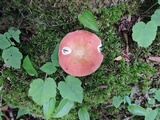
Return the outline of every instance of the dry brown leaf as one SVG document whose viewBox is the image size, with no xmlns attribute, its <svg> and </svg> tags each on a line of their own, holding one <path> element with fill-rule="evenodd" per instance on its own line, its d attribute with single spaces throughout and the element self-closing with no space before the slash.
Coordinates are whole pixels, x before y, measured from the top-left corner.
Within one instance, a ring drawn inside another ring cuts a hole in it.
<svg viewBox="0 0 160 120">
<path fill-rule="evenodd" d="M 159 63 L 160 65 L 160 57 L 152 57 L 150 56 L 147 60 Z"/>
</svg>

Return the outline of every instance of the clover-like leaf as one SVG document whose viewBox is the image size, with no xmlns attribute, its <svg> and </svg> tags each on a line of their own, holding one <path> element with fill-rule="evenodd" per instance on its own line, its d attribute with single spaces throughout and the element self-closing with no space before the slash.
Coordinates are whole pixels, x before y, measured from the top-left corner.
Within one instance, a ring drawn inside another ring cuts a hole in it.
<svg viewBox="0 0 160 120">
<path fill-rule="evenodd" d="M 38 74 L 34 67 L 33 66 L 30 60 L 28 55 L 24 58 L 22 66 L 23 66 L 23 67 L 29 75 L 34 76 L 34 75 L 37 76 Z"/>
<path fill-rule="evenodd" d="M 5 35 L 1 34 L 0 35 L 0 49 L 5 49 L 11 46 L 11 44 L 8 40 Z"/>
<path fill-rule="evenodd" d="M 114 96 L 113 99 L 113 104 L 117 109 L 119 107 L 122 102 L 122 97 L 120 96 Z"/>
<path fill-rule="evenodd" d="M 157 26 L 155 22 L 151 21 L 146 24 L 143 22 L 139 22 L 134 25 L 132 29 L 133 33 L 132 34 L 133 40 L 137 42 L 139 46 L 143 47 L 147 47 L 151 45 L 156 36 L 157 28 Z"/>
<path fill-rule="evenodd" d="M 151 17 L 151 21 L 154 21 L 158 27 L 159 25 L 160 27 L 160 9 L 157 9 Z"/>
<path fill-rule="evenodd" d="M 52 98 L 54 98 L 56 95 L 56 84 L 53 78 L 48 78 L 44 81 L 41 79 L 40 78 L 33 80 L 33 81 L 30 85 L 29 93 L 28 95 L 32 97 L 33 101 L 35 101 L 38 105 L 42 105 L 44 104 Z"/>
<path fill-rule="evenodd" d="M 13 28 L 15 27 L 10 27 L 8 30 L 9 35 L 17 42 L 19 43 L 20 41 L 19 36 L 21 32 L 20 30 Z"/>
<path fill-rule="evenodd" d="M 94 16 L 90 11 L 87 10 L 78 15 L 78 20 L 86 27 L 94 31 L 98 32 L 99 30 L 98 29 L 98 25 Z"/>
<path fill-rule="evenodd" d="M 83 97 L 83 90 L 81 86 L 81 81 L 79 79 L 72 76 L 67 76 L 65 82 L 62 81 L 58 83 L 58 88 L 62 97 L 65 99 L 69 99 L 68 100 L 77 102 L 82 103 Z"/>
<path fill-rule="evenodd" d="M 58 53 L 59 48 L 59 44 L 57 44 L 51 56 L 51 61 L 52 61 L 54 65 L 58 67 L 59 66 Z"/>
<path fill-rule="evenodd" d="M 55 73 L 57 69 L 56 68 L 52 62 L 48 62 L 44 64 L 40 69 L 41 70 L 47 74 L 51 74 Z"/>
<path fill-rule="evenodd" d="M 62 99 L 58 106 L 58 107 L 53 116 L 55 118 L 63 117 L 64 116 L 69 113 L 69 112 L 73 106 L 74 104 L 74 102 L 67 99 Z"/>
<path fill-rule="evenodd" d="M 79 119 L 82 120 L 90 120 L 90 116 L 88 112 L 85 108 L 81 108 L 80 110 L 79 108 L 78 115 Z"/>
<path fill-rule="evenodd" d="M 22 57 L 23 57 L 21 53 L 18 48 L 14 47 L 9 47 L 11 48 L 5 49 L 3 50 L 2 54 L 2 58 L 3 58 L 5 63 L 9 66 L 11 66 L 15 68 L 20 68 L 21 62 Z"/>
</svg>

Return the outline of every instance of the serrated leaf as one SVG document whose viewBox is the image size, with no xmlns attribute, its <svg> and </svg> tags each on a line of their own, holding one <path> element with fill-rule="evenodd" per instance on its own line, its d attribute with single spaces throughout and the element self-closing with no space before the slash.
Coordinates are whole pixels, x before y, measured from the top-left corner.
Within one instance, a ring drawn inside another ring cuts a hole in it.
<svg viewBox="0 0 160 120">
<path fill-rule="evenodd" d="M 30 111 L 25 109 L 20 109 L 19 108 L 18 113 L 16 117 L 16 119 L 17 119 L 22 116 L 28 114 L 30 114 Z"/>
<path fill-rule="evenodd" d="M 143 22 L 139 22 L 134 25 L 132 29 L 133 33 L 132 34 L 133 40 L 137 42 L 139 46 L 143 47 L 147 47 L 151 45 L 156 36 L 157 28 L 157 24 L 156 26 L 155 22 L 151 21 L 146 24 Z"/>
<path fill-rule="evenodd" d="M 58 53 L 59 48 L 59 44 L 57 44 L 51 56 L 51 60 L 55 66 L 59 67 Z"/>
<path fill-rule="evenodd" d="M 19 34 L 20 36 L 21 31 L 14 28 L 15 27 L 10 27 L 8 30 L 9 35 L 17 42 L 20 43 Z"/>
<path fill-rule="evenodd" d="M 58 83 L 58 88 L 62 97 L 65 99 L 69 99 L 68 100 L 77 102 L 82 103 L 83 97 L 83 90 L 81 86 L 81 81 L 79 79 L 72 76 L 67 76 L 65 82 L 62 81 Z"/>
<path fill-rule="evenodd" d="M 52 116 L 55 118 L 63 117 L 63 116 L 67 115 L 73 106 L 74 104 L 74 102 L 67 99 L 62 99 L 61 102 L 60 102 L 58 107 L 57 110 L 56 110 L 54 115 Z"/>
<path fill-rule="evenodd" d="M 9 47 L 11 48 L 5 49 L 3 50 L 2 54 L 2 58 L 3 58 L 5 63 L 9 66 L 11 66 L 15 68 L 20 68 L 21 63 L 22 55 L 18 48 L 14 47 Z"/>
<path fill-rule="evenodd" d="M 40 69 L 41 70 L 47 74 L 51 74 L 55 73 L 57 69 L 56 68 L 52 62 L 48 62 L 44 64 Z"/>
<path fill-rule="evenodd" d="M 79 108 L 78 115 L 79 119 L 82 120 L 90 120 L 90 116 L 88 112 L 85 108 L 81 108 L 80 110 Z"/>
<path fill-rule="evenodd" d="M 53 113 L 55 108 L 56 100 L 55 98 L 51 98 L 49 101 L 44 104 L 43 105 L 43 111 L 44 115 L 47 120 L 50 119 Z"/>
<path fill-rule="evenodd" d="M 156 99 L 160 102 L 160 89 L 156 91 L 154 97 Z"/>
<path fill-rule="evenodd" d="M 128 109 L 132 114 L 140 116 L 144 116 L 148 113 L 147 112 L 144 108 L 140 106 L 135 104 L 132 104 L 128 106 Z"/>
<path fill-rule="evenodd" d="M 157 9 L 151 17 L 151 21 L 154 21 L 158 27 L 159 25 L 160 27 L 160 9 Z"/>
<path fill-rule="evenodd" d="M 158 114 L 158 109 L 152 110 L 152 109 L 146 114 L 145 119 L 146 120 L 155 120 L 155 119 Z"/>
<path fill-rule="evenodd" d="M 8 40 L 5 35 L 1 34 L 0 35 L 0 49 L 5 49 L 11 46 L 11 44 Z"/>
<path fill-rule="evenodd" d="M 29 92 L 29 94 L 28 95 L 32 97 L 33 101 L 37 103 L 38 105 L 42 105 L 44 104 L 52 98 L 54 98 L 56 95 L 56 84 L 53 78 L 47 78 L 44 82 L 42 79 L 38 78 L 39 79 L 34 79 L 30 85 Z"/>
<path fill-rule="evenodd" d="M 23 66 L 23 67 L 29 75 L 34 76 L 38 76 L 38 74 L 34 67 L 33 66 L 28 55 L 24 58 L 22 66 Z"/>
<path fill-rule="evenodd" d="M 78 19 L 84 26 L 85 27 L 86 27 L 94 31 L 98 32 L 99 30 L 98 31 L 98 26 L 96 20 L 94 16 L 90 11 L 87 10 L 78 15 Z"/>
<path fill-rule="evenodd" d="M 114 96 L 113 99 L 113 105 L 117 108 L 120 106 L 123 101 L 122 102 L 122 97 L 118 96 Z"/>
</svg>

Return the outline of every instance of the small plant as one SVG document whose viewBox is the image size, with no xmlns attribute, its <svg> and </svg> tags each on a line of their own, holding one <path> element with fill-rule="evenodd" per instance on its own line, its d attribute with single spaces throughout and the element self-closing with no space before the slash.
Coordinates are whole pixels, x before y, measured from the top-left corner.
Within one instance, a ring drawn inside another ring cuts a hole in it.
<svg viewBox="0 0 160 120">
<path fill-rule="evenodd" d="M 160 89 L 153 88 L 149 90 L 147 100 L 148 98 L 148 100 L 146 104 L 147 108 L 144 108 L 139 105 L 140 104 L 131 103 L 131 101 L 129 97 L 127 96 L 123 97 L 125 98 L 123 100 L 121 96 L 114 96 L 113 99 L 113 105 L 117 108 L 119 108 L 123 101 L 125 103 L 123 104 L 128 103 L 128 108 L 127 106 L 128 111 L 134 115 L 139 116 L 144 116 L 145 120 L 156 120 L 160 119 L 160 115 L 159 117 L 160 112 L 159 109 L 160 111 L 160 106 L 159 104 L 155 104 L 159 102 L 160 102 Z"/>
<path fill-rule="evenodd" d="M 8 30 L 8 32 L 3 33 L 5 34 L 0 34 L 0 49 L 2 49 L 3 50 L 2 55 L 2 57 L 6 65 L 7 64 L 8 66 L 12 66 L 14 68 L 20 68 L 21 64 L 22 54 L 19 50 L 15 45 L 15 42 L 20 43 L 19 36 L 21 32 L 19 31 L 21 30 L 18 30 L 12 27 L 11 26 Z M 11 40 L 13 39 L 14 41 Z"/>
<path fill-rule="evenodd" d="M 147 23 L 146 24 L 143 22 L 142 21 L 135 24 L 132 29 L 133 32 L 132 35 L 133 40 L 137 42 L 139 46 L 143 47 L 147 47 L 150 46 L 155 39 L 157 32 L 157 27 L 160 26 L 160 20 L 159 22 L 160 16 L 160 9 L 157 9 L 151 17 L 151 20 Z M 160 1 L 158 0 L 158 4 L 160 4 Z"/>
</svg>

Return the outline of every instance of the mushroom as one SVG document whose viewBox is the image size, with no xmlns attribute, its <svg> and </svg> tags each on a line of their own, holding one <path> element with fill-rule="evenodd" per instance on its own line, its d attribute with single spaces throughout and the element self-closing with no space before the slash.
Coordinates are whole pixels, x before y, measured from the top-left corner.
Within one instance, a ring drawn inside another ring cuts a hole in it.
<svg viewBox="0 0 160 120">
<path fill-rule="evenodd" d="M 97 70 L 101 64 L 103 59 L 103 55 L 101 53 L 101 45 L 102 47 L 101 41 L 98 36 L 90 32 L 83 30 L 76 30 L 76 31 L 68 33 L 62 40 L 59 47 L 59 51 L 58 53 L 59 59 L 59 63 L 62 69 L 67 73 L 73 76 L 77 76 L 79 77 L 86 76 L 91 74 Z"/>
</svg>

